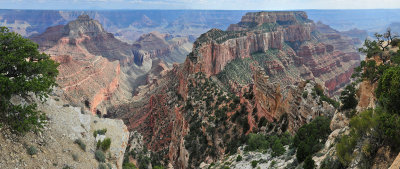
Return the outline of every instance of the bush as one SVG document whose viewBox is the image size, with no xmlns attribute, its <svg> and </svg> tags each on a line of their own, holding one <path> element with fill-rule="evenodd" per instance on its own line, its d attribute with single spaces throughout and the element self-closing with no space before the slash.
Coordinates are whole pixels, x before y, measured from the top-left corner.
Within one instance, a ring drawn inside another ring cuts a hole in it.
<svg viewBox="0 0 400 169">
<path fill-rule="evenodd" d="M 137 167 L 132 163 L 124 163 L 123 165 L 123 169 L 137 169 Z"/>
<path fill-rule="evenodd" d="M 236 159 L 237 162 L 242 161 L 242 156 L 240 155 L 238 155 Z"/>
<path fill-rule="evenodd" d="M 100 162 L 105 162 L 105 158 L 106 160 L 105 155 L 101 150 L 96 150 L 95 155 L 95 159 Z"/>
<path fill-rule="evenodd" d="M 52 86 L 56 86 L 56 78 L 58 74 L 57 68 L 58 64 L 54 61 L 50 59 L 50 56 L 43 53 L 38 53 L 38 45 L 16 33 L 10 32 L 8 28 L 4 27 L 0 27 L 0 81 L 0 122 L 7 125 L 16 132 L 21 133 L 32 131 L 37 131 L 42 129 L 46 119 L 44 114 L 36 110 L 36 105 L 34 104 L 21 106 L 22 105 L 13 105 L 10 101 L 11 97 L 17 95 L 24 97 L 28 95 L 28 93 L 33 93 L 38 97 L 43 100 L 50 94 Z"/>
<path fill-rule="evenodd" d="M 252 163 L 251 164 L 252 168 L 254 168 L 258 165 L 258 161 L 254 160 L 250 162 Z"/>
<path fill-rule="evenodd" d="M 304 91 L 302 95 L 303 98 L 306 99 L 308 95 L 308 92 L 306 91 Z"/>
<path fill-rule="evenodd" d="M 107 169 L 109 168 L 105 165 L 107 164 L 101 163 L 100 162 L 98 168 L 101 169 Z"/>
<path fill-rule="evenodd" d="M 111 143 L 111 139 L 109 138 L 107 138 L 105 139 L 101 142 L 100 148 L 104 151 L 107 151 L 110 147 Z"/>
<path fill-rule="evenodd" d="M 340 98 L 342 105 L 341 109 L 344 110 L 353 109 L 357 107 L 358 102 L 356 98 L 356 92 L 355 88 L 353 84 L 349 84 L 351 85 L 347 85 L 343 91 L 342 90 Z"/>
<path fill-rule="evenodd" d="M 305 159 L 303 167 L 305 169 L 314 169 L 315 167 L 315 163 L 311 156 L 309 156 Z"/>
<path fill-rule="evenodd" d="M 400 114 L 400 66 L 395 66 L 397 67 L 392 67 L 386 70 L 383 74 L 383 75 L 379 81 L 378 86 L 376 91 L 376 95 L 378 99 L 379 104 L 381 104 L 385 110 L 386 110 L 390 113 L 396 113 Z"/>
<path fill-rule="evenodd" d="M 30 155 L 36 155 L 38 151 L 36 147 L 32 146 L 31 146 L 27 149 L 27 153 Z"/>
<path fill-rule="evenodd" d="M 153 169 L 165 169 L 165 167 L 158 165 L 156 166 L 154 166 Z"/>
<path fill-rule="evenodd" d="M 248 151 L 263 150 L 267 150 L 269 147 L 269 143 L 265 136 L 266 135 L 250 133 L 249 135 L 249 139 L 247 141 L 248 147 L 246 147 Z"/>
<path fill-rule="evenodd" d="M 96 130 L 93 132 L 93 136 L 96 137 L 98 136 L 96 135 L 105 135 L 105 134 L 107 131 L 107 129 L 105 128 L 100 130 Z"/>
<path fill-rule="evenodd" d="M 83 142 L 81 139 L 76 139 L 74 142 L 74 143 L 79 145 L 80 148 L 84 151 L 86 151 L 86 144 L 84 143 Z"/>
<path fill-rule="evenodd" d="M 375 135 L 372 129 L 375 128 L 377 120 L 376 121 L 376 116 L 374 116 L 374 111 L 370 109 L 369 109 L 352 118 L 351 117 L 350 124 L 350 134 L 342 137 L 336 146 L 337 153 L 336 151 L 336 153 L 339 160 L 344 166 L 346 166 L 352 161 L 353 157 L 353 152 L 358 140 L 362 137 L 368 135 Z"/>
<path fill-rule="evenodd" d="M 273 143 L 271 148 L 273 152 L 272 155 L 274 157 L 279 156 L 285 153 L 285 149 L 282 144 L 279 138 L 275 139 Z"/>
<path fill-rule="evenodd" d="M 300 162 L 304 161 L 307 156 L 310 156 L 321 149 L 327 138 L 331 132 L 329 125 L 330 125 L 330 121 L 328 118 L 324 117 L 317 117 L 311 122 L 300 127 L 294 138 L 293 144 L 297 149 L 296 156 L 299 161 Z"/>
</svg>

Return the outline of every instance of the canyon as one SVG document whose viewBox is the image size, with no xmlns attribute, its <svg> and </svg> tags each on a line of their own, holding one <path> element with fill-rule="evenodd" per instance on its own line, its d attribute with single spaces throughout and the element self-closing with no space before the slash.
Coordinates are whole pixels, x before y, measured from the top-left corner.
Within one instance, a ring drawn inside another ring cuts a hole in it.
<svg viewBox="0 0 400 169">
<path fill-rule="evenodd" d="M 325 33 L 318 30 L 318 26 L 312 21 L 308 19 L 305 12 L 258 12 L 246 14 L 238 24 L 233 24 L 225 31 L 213 29 L 201 35 L 194 43 L 192 52 L 188 56 L 183 64 L 174 64 L 172 69 L 167 72 L 165 68 L 153 69 L 153 80 L 142 86 L 138 92 L 129 103 L 113 106 L 109 109 L 107 117 L 123 119 L 129 130 L 138 132 L 142 139 L 143 146 L 151 151 L 151 157 L 158 160 L 161 165 L 176 168 L 196 168 L 202 165 L 209 165 L 225 155 L 237 149 L 243 139 L 248 133 L 260 131 L 281 133 L 286 132 L 295 133 L 300 127 L 318 116 L 333 117 L 337 105 L 332 100 L 327 100 L 325 95 L 333 95 L 342 87 L 349 82 L 354 67 L 358 66 L 361 56 L 356 52 L 352 38 L 340 34 L 329 27 L 324 27 Z M 136 154 L 143 153 L 139 149 L 131 148 L 131 153 Z M 264 125 L 271 124 L 272 128 Z M 324 93 L 325 88 L 329 93 Z"/>
<path fill-rule="evenodd" d="M 39 50 L 48 54 L 61 65 L 58 67 L 59 75 L 57 78 L 57 82 L 64 91 L 64 97 L 73 104 L 87 109 L 94 114 L 105 114 L 107 105 L 111 105 L 120 104 L 131 98 L 136 86 L 144 82 L 136 80 L 146 74 L 151 68 L 153 60 L 164 59 L 171 63 L 180 58 L 175 56 L 172 60 L 170 54 L 175 53 L 185 54 L 190 48 L 187 47 L 189 43 L 188 39 L 179 37 L 176 38 L 169 35 L 164 35 L 156 32 L 144 35 L 133 45 L 123 42 L 115 38 L 113 34 L 106 32 L 100 23 L 96 20 L 91 19 L 88 15 L 81 15 L 75 20 L 70 22 L 66 25 L 61 25 L 49 28 L 42 34 L 30 38 L 39 44 Z M 155 44 L 159 44 L 158 48 L 149 48 Z"/>
</svg>

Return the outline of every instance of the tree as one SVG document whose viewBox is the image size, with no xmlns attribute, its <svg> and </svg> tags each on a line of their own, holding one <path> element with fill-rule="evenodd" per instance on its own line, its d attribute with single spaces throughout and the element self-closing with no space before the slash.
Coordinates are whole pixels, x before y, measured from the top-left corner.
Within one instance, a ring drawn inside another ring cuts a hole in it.
<svg viewBox="0 0 400 169">
<path fill-rule="evenodd" d="M 331 120 L 325 117 L 318 117 L 308 124 L 303 125 L 298 131 L 295 136 L 293 141 L 293 145 L 297 148 L 296 156 L 299 162 L 302 162 L 306 157 L 311 155 L 319 151 L 321 147 L 322 149 L 323 144 L 326 140 L 331 132 L 329 125 Z"/>
<path fill-rule="evenodd" d="M 342 103 L 342 105 L 341 109 L 344 110 L 353 109 L 357 107 L 358 102 L 355 96 L 356 95 L 356 91 L 355 88 L 353 84 L 349 84 L 351 85 L 347 85 L 343 91 L 341 93 L 340 99 Z"/>
<path fill-rule="evenodd" d="M 315 167 L 315 163 L 311 156 L 309 156 L 305 159 L 303 167 L 305 169 L 314 169 Z"/>
<path fill-rule="evenodd" d="M 400 68 L 399 66 L 395 66 L 390 68 L 385 71 L 379 81 L 378 86 L 376 90 L 376 95 L 378 99 L 379 104 L 381 104 L 385 110 L 386 110 L 390 113 L 400 113 Z"/>
<path fill-rule="evenodd" d="M 12 129 L 20 133 L 34 130 L 35 131 L 39 130 L 42 126 L 45 118 L 44 114 L 36 110 L 36 104 L 24 105 L 15 105 L 10 102 L 10 99 L 14 96 L 28 97 L 28 93 L 33 93 L 43 101 L 51 91 L 51 87 L 56 86 L 56 77 L 58 74 L 57 68 L 58 64 L 49 58 L 51 57 L 38 51 L 38 45 L 30 40 L 26 39 L 14 32 L 10 32 L 8 28 L 4 27 L 0 27 L 0 123 L 6 124 Z"/>
</svg>

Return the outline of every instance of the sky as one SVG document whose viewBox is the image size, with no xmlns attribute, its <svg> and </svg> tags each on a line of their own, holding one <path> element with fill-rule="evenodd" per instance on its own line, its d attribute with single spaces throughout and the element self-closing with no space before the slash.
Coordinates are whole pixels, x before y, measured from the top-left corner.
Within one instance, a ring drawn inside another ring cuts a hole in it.
<svg viewBox="0 0 400 169">
<path fill-rule="evenodd" d="M 212 9 L 221 10 L 282 10 L 305 9 L 378 9 L 400 8 L 400 0 L 0 0 L 0 9 L 80 9 L 78 10 L 87 9 L 91 10 L 94 9 L 100 10 L 113 9 L 205 9 L 214 10 Z"/>
</svg>

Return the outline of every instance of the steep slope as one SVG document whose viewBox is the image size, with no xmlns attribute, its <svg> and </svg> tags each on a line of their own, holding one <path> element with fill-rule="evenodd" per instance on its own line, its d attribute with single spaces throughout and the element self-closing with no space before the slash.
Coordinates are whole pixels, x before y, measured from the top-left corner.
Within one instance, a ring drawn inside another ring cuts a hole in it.
<svg viewBox="0 0 400 169">
<path fill-rule="evenodd" d="M 183 62 L 178 56 L 187 54 L 190 49 L 188 38 L 174 37 L 157 33 L 156 32 L 144 35 L 136 42 L 132 45 L 121 41 L 117 39 L 110 33 L 106 32 L 100 23 L 96 20 L 90 19 L 89 15 L 81 15 L 76 20 L 69 22 L 66 26 L 61 25 L 48 28 L 43 34 L 30 38 L 39 44 L 40 50 L 52 56 L 52 58 L 60 63 L 59 69 L 60 73 L 57 78 L 57 82 L 64 91 L 65 98 L 75 105 L 88 108 L 92 113 L 103 114 L 107 112 L 107 107 L 111 105 L 120 104 L 131 98 L 137 86 L 145 83 L 144 76 L 151 69 L 153 60 L 164 59 L 168 64 L 176 61 Z"/>
<path fill-rule="evenodd" d="M 46 114 L 48 118 L 47 123 L 42 132 L 34 133 L 28 133 L 23 136 L 15 134 L 4 127 L 0 129 L 0 139 L 1 143 L 0 148 L 2 155 L 0 158 L 0 168 L 92 168 L 96 168 L 100 164 L 95 158 L 96 144 L 97 140 L 101 140 L 106 137 L 111 139 L 110 149 L 106 151 L 107 157 L 107 163 L 114 168 L 121 169 L 125 151 L 128 144 L 129 134 L 130 134 L 122 120 L 98 118 L 89 112 L 77 107 L 73 107 L 67 104 L 68 102 L 61 98 L 62 93 L 62 89 L 56 89 L 54 93 L 48 98 L 46 102 L 41 102 L 39 98 L 31 97 L 24 99 L 17 97 L 12 98 L 13 103 L 21 104 L 28 103 L 34 103 L 38 104 L 38 110 Z M 107 129 L 107 133 L 94 137 L 93 132 L 104 129 Z M 77 144 L 73 142 L 79 138 L 85 146 L 85 151 Z M 33 147 L 38 151 L 33 155 L 29 155 L 27 151 L 29 147 Z"/>
<path fill-rule="evenodd" d="M 231 60 L 249 58 L 258 62 L 272 78 L 278 80 L 282 79 L 286 81 L 286 84 L 292 84 L 296 79 L 317 80 L 324 84 L 330 93 L 333 93 L 345 84 L 348 83 L 354 67 L 359 64 L 360 57 L 353 48 L 351 43 L 341 38 L 340 34 L 322 34 L 316 30 L 315 24 L 311 21 L 307 19 L 307 15 L 303 12 L 262 12 L 258 13 L 250 13 L 245 15 L 240 23 L 231 25 L 227 31 L 223 31 L 214 29 L 202 35 L 195 43 L 193 53 L 189 56 L 190 60 L 186 60 L 195 66 L 193 72 L 203 71 L 208 76 L 219 74 Z M 268 59 L 274 56 L 278 58 Z M 272 56 L 268 54 L 273 51 Z"/>
<path fill-rule="evenodd" d="M 151 162 L 140 160 L 146 150 L 131 148 L 130 156 L 137 166 L 144 164 L 161 165 L 177 168 L 197 168 L 201 165 L 213 163 L 227 154 L 236 152 L 238 147 L 243 144 L 248 133 L 257 132 L 273 133 L 277 134 L 287 132 L 294 133 L 304 124 L 309 122 L 317 116 L 333 116 L 337 103 L 327 97 L 324 93 L 324 87 L 313 81 L 314 80 L 324 84 L 338 75 L 345 74 L 359 63 L 359 54 L 345 53 L 353 49 L 347 47 L 343 52 L 334 49 L 336 44 L 327 44 L 330 42 L 347 41 L 341 38 L 331 39 L 315 30 L 315 24 L 309 20 L 304 12 L 262 12 L 246 14 L 239 24 L 232 25 L 228 31 L 213 29 L 197 38 L 191 53 L 182 65 L 175 64 L 172 70 L 159 74 L 157 78 L 140 87 L 139 92 L 135 94 L 132 103 L 117 105 L 109 110 L 109 116 L 123 119 L 130 131 L 137 131 L 139 136 L 133 140 L 141 140 L 143 146 L 150 150 Z M 330 90 L 332 93 L 350 80 L 347 76 L 343 76 Z M 161 71 L 166 69 L 157 69 Z"/>
<path fill-rule="evenodd" d="M 111 97 L 116 93 L 128 93 L 128 95 L 120 95 L 121 99 L 130 97 L 129 92 L 123 92 L 132 90 L 121 82 L 124 73 L 121 69 L 121 66 L 135 66 L 133 63 L 135 58 L 128 44 L 121 42 L 115 38 L 112 34 L 105 32 L 101 25 L 96 21 L 91 19 L 86 15 L 82 15 L 76 20 L 71 22 L 64 26 L 58 26 L 49 28 L 46 32 L 41 35 L 31 38 L 40 45 L 40 50 L 52 56 L 52 58 L 60 63 L 59 70 L 60 74 L 57 78 L 57 82 L 65 92 L 65 96 L 72 104 L 81 106 L 85 105 L 92 113 L 105 111 L 102 102 L 112 99 L 118 99 L 118 97 Z M 147 58 L 147 65 L 152 63 Z M 119 87 L 122 83 L 123 87 Z"/>
</svg>

